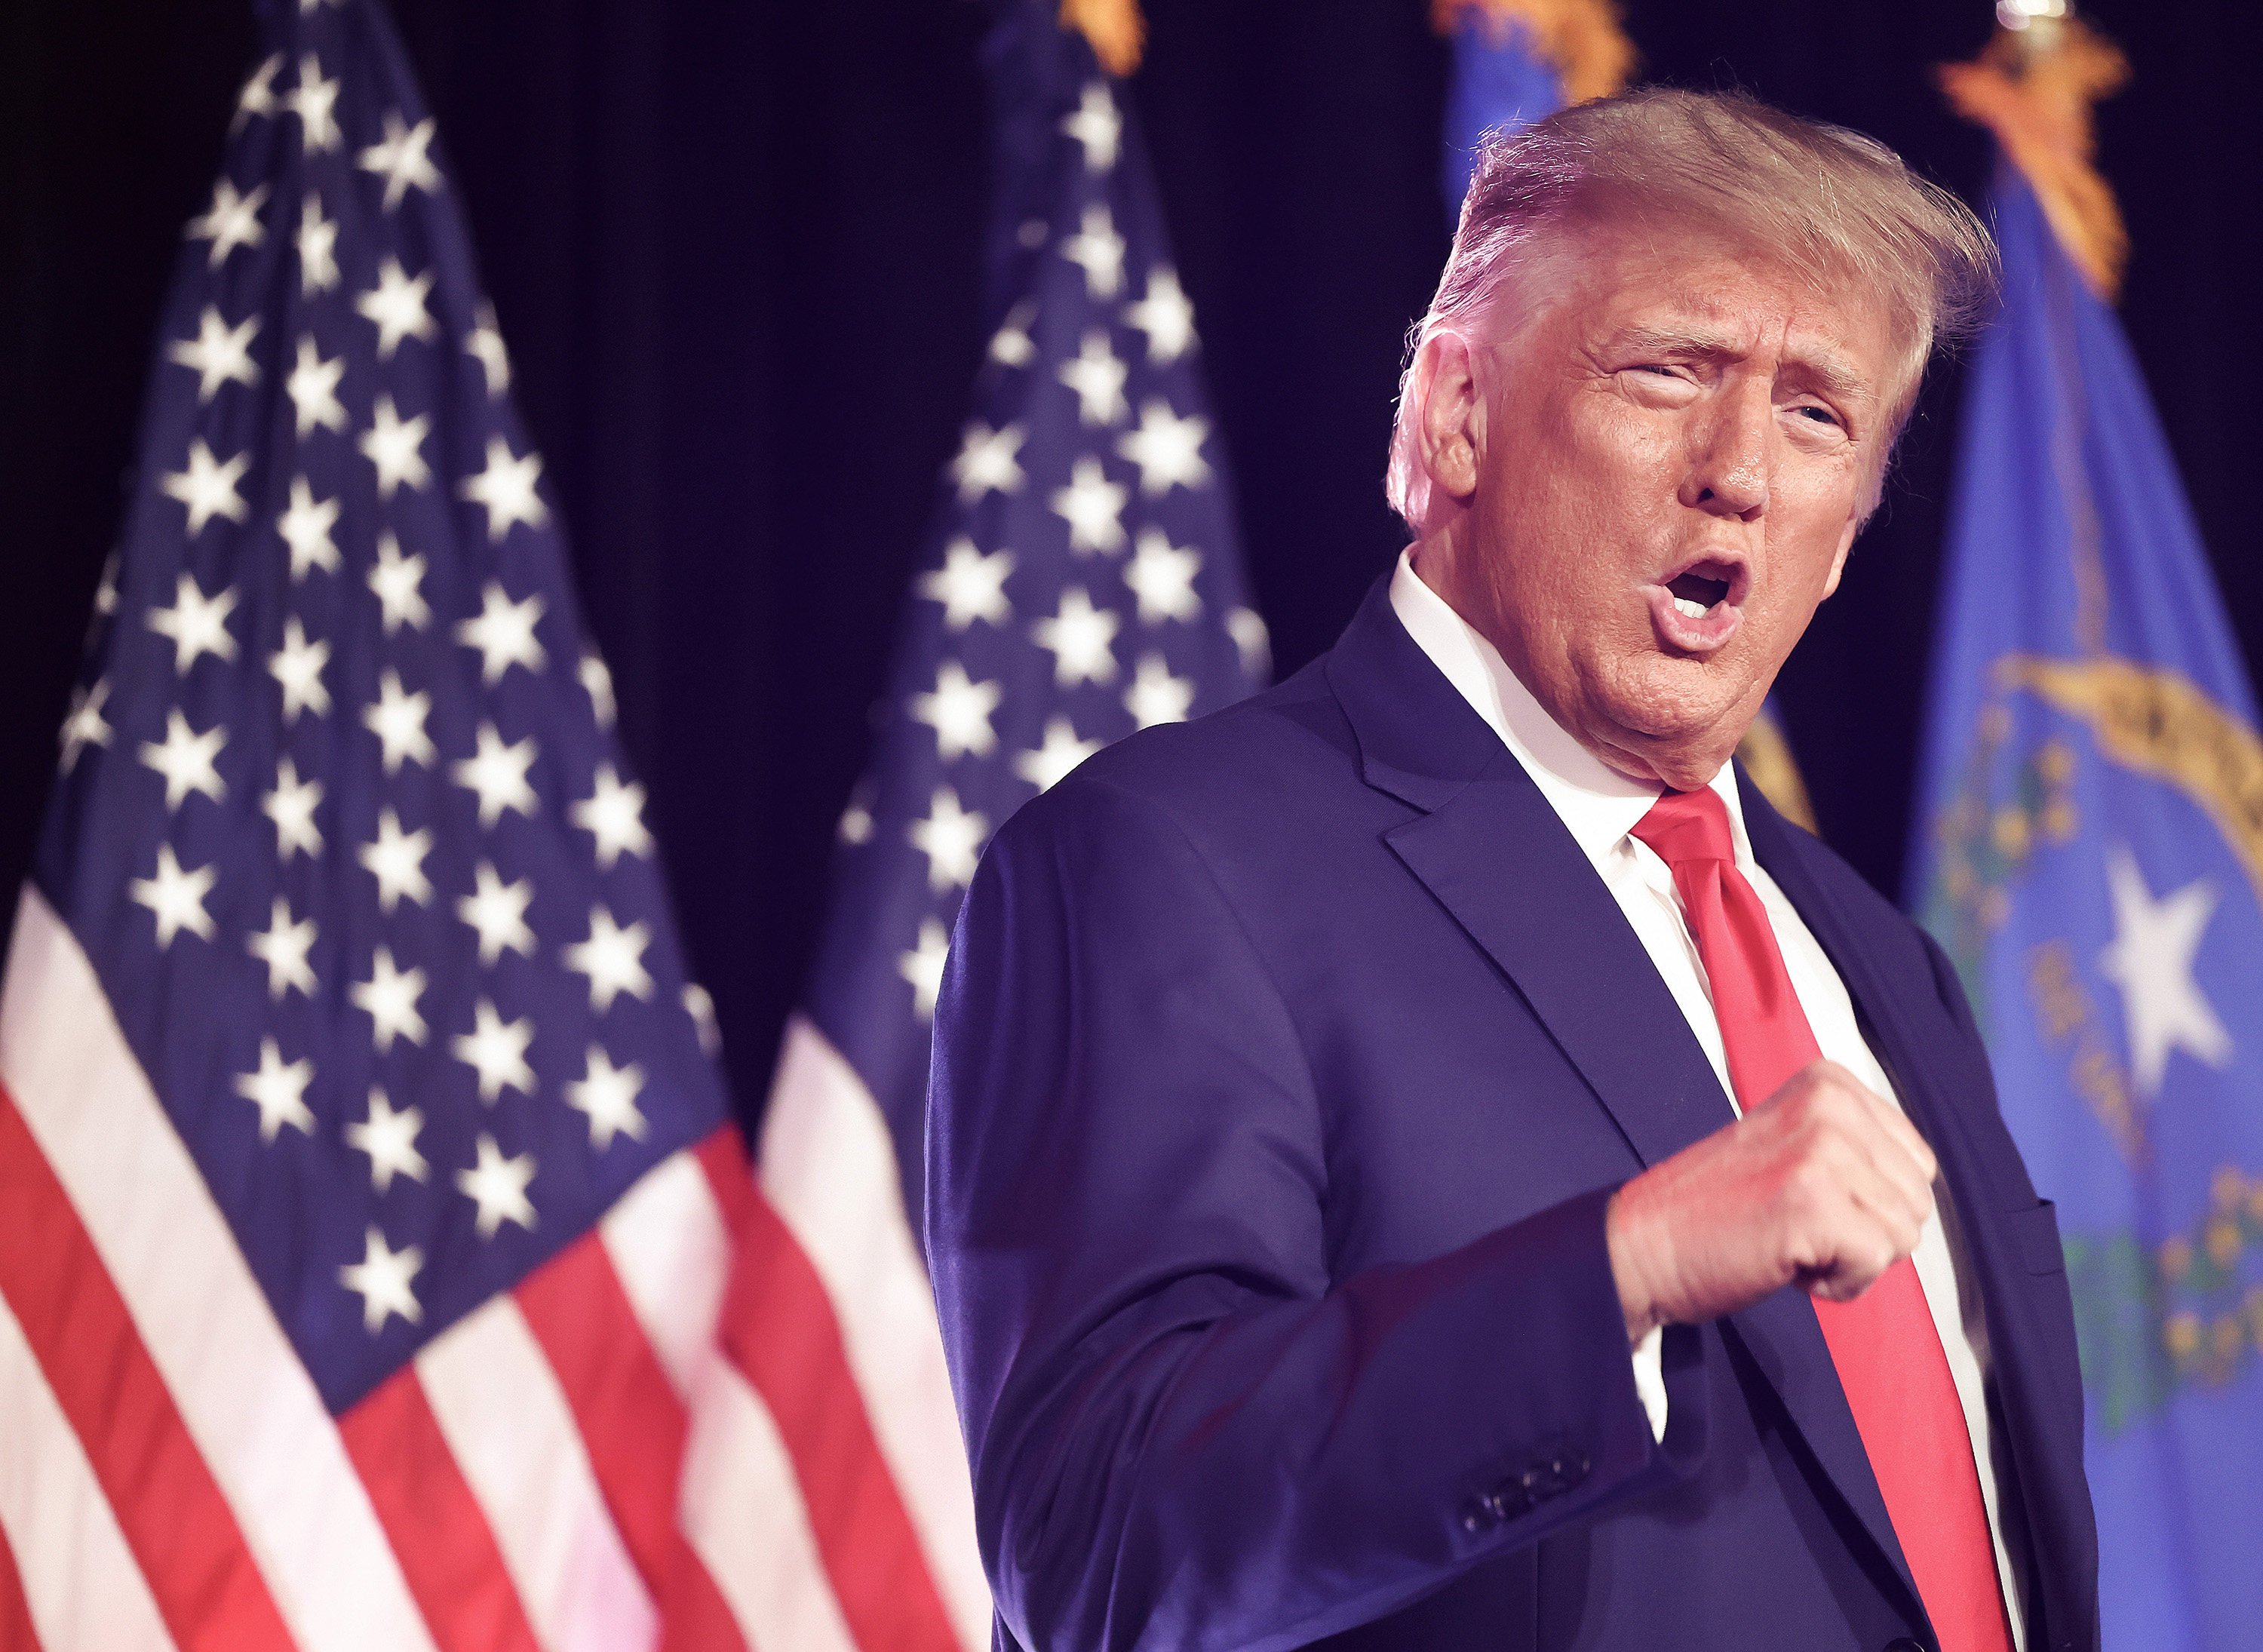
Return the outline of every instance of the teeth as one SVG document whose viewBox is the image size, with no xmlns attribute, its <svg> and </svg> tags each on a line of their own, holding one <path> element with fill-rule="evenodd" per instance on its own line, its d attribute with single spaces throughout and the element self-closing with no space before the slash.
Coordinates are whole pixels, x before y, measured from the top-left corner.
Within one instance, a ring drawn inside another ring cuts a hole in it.
<svg viewBox="0 0 2263 1652">
<path fill-rule="evenodd" d="M 1673 600 L 1677 612 L 1686 617 L 1696 619 L 1704 617 L 1709 611 L 1707 606 L 1693 600 L 1677 596 Z"/>
</svg>

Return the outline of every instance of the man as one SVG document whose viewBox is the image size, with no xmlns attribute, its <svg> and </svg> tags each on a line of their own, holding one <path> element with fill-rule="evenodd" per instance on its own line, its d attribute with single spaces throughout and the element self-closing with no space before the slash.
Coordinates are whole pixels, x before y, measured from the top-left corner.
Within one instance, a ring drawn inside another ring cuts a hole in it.
<svg viewBox="0 0 2263 1652">
<path fill-rule="evenodd" d="M 938 1014 L 929 1140 L 929 1248 L 1005 1646 L 1182 1648 L 2080 1648 L 2096 1646 L 2095 1540 L 2080 1458 L 2080 1388 L 2057 1232 L 1997 1114 L 1986 1058 L 1951 967 L 1920 931 L 1739 779 L 1729 757 L 1817 605 L 1833 591 L 1934 343 L 1968 326 L 1992 282 L 1992 248 L 1971 215 L 1872 142 L 1732 97 L 1652 91 L 1579 107 L 1484 149 L 1447 270 L 1404 380 L 1389 485 L 1415 541 L 1327 657 L 1269 693 L 1214 718 L 1124 742 L 1024 808 L 998 837 L 966 901 Z"/>
</svg>

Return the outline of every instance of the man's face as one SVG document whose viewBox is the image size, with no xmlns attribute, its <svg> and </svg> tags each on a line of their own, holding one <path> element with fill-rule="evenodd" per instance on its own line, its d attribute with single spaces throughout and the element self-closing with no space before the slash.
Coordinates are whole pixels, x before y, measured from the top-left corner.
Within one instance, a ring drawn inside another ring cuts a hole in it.
<svg viewBox="0 0 2263 1652">
<path fill-rule="evenodd" d="M 1896 343 L 1875 296 L 1856 287 L 1823 290 L 1754 252 L 1715 240 L 1666 240 L 1601 228 L 1587 233 L 1558 264 L 1551 293 L 1521 329 L 1467 351 L 1463 451 L 1439 440 L 1442 371 L 1425 430 L 1433 476 L 1460 507 L 1417 550 L 1418 569 L 1491 641 L 1555 718 L 1614 768 L 1684 788 L 1705 783 L 1729 757 L 1819 602 L 1833 590 L 1888 446 L 1886 395 Z"/>
</svg>

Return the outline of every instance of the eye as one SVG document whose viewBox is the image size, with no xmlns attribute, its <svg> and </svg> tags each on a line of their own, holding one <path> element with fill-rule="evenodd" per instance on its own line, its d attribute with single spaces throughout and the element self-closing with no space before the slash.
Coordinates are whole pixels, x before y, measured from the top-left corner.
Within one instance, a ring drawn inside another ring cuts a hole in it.
<svg viewBox="0 0 2263 1652">
<path fill-rule="evenodd" d="M 1833 409 L 1825 405 L 1811 402 L 1797 404 L 1792 410 L 1803 419 L 1827 428 L 1838 429 L 1843 427 L 1843 422 Z"/>
</svg>

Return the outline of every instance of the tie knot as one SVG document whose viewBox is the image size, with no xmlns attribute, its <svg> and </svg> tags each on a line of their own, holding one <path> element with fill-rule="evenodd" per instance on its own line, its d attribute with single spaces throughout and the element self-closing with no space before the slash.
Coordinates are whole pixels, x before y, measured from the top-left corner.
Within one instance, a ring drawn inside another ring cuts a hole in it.
<svg viewBox="0 0 2263 1652">
<path fill-rule="evenodd" d="M 1725 806 L 1715 790 L 1707 787 L 1686 793 L 1666 792 L 1631 830 L 1633 835 L 1652 848 L 1670 867 L 1697 860 L 1734 861 L 1733 842 Z"/>
</svg>

